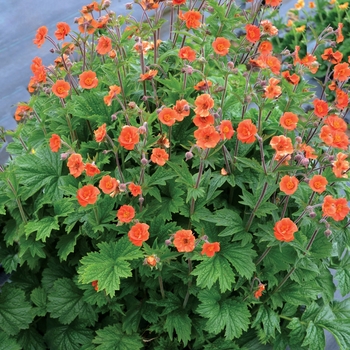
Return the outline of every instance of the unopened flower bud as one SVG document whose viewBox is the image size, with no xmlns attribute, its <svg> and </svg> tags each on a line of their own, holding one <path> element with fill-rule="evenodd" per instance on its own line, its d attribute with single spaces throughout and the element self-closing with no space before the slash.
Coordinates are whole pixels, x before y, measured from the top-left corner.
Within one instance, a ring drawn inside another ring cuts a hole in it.
<svg viewBox="0 0 350 350">
<path fill-rule="evenodd" d="M 147 132 L 147 128 L 143 126 L 140 126 L 138 130 L 141 135 L 148 133 Z"/>
<path fill-rule="evenodd" d="M 310 219 L 311 218 L 315 218 L 316 217 L 316 213 L 313 211 L 312 210 L 309 214 Z"/>
<path fill-rule="evenodd" d="M 309 159 L 307 158 L 303 158 L 300 163 L 302 166 L 307 167 L 309 164 Z"/>
<path fill-rule="evenodd" d="M 66 153 L 61 153 L 60 158 L 62 161 L 66 160 L 68 158 L 69 154 L 70 153 L 64 152 Z"/>
<path fill-rule="evenodd" d="M 75 17 L 74 19 L 74 23 L 78 23 L 79 19 L 79 17 Z"/>
<path fill-rule="evenodd" d="M 201 238 L 202 240 L 207 241 L 208 240 L 208 236 L 207 235 L 203 235 Z"/>
<path fill-rule="evenodd" d="M 170 244 L 171 246 L 172 242 L 170 239 L 166 239 L 168 240 L 165 240 L 165 245 L 169 246 Z"/>
<path fill-rule="evenodd" d="M 295 159 L 295 161 L 299 162 L 304 158 L 303 155 L 299 153 L 299 154 L 296 155 L 294 159 Z"/>
<path fill-rule="evenodd" d="M 52 47 L 50 50 L 50 53 L 54 53 L 55 51 Z"/>
<path fill-rule="evenodd" d="M 132 101 L 128 103 L 128 107 L 132 109 L 136 108 L 137 106 L 135 102 Z"/>
<path fill-rule="evenodd" d="M 184 73 L 188 74 L 189 75 L 193 74 L 194 70 L 191 66 L 186 66 L 182 68 L 181 72 Z"/>
<path fill-rule="evenodd" d="M 245 103 L 249 104 L 250 102 L 251 104 L 252 98 L 252 96 L 251 95 L 247 95 L 247 97 L 246 95 L 244 99 Z"/>
<path fill-rule="evenodd" d="M 206 6 L 207 11 L 210 13 L 214 13 L 214 8 L 211 6 Z"/>
<path fill-rule="evenodd" d="M 227 64 L 227 65 L 230 70 L 234 69 L 234 63 L 231 61 L 230 60 Z"/>
<path fill-rule="evenodd" d="M 233 68 L 235 69 L 232 69 L 232 73 L 236 75 L 238 74 L 239 70 L 237 68 Z"/>
<path fill-rule="evenodd" d="M 104 0 L 102 6 L 102 10 L 106 9 L 107 8 L 111 5 L 111 1 L 109 0 Z"/>
<path fill-rule="evenodd" d="M 124 183 L 120 183 L 119 185 L 119 189 L 121 192 L 125 192 L 127 188 L 126 184 Z"/>
<path fill-rule="evenodd" d="M 296 142 L 298 143 L 302 143 L 302 138 L 299 136 L 296 137 Z"/>
<path fill-rule="evenodd" d="M 219 113 L 214 113 L 213 115 L 215 119 L 221 118 L 220 117 Z"/>
<path fill-rule="evenodd" d="M 147 96 L 143 96 L 142 99 L 142 101 L 147 101 L 149 97 Z"/>
<path fill-rule="evenodd" d="M 328 237 L 332 234 L 332 231 L 328 229 L 324 231 L 325 236 Z"/>
<path fill-rule="evenodd" d="M 332 162 L 336 159 L 335 158 L 334 155 L 330 155 L 328 158 L 329 161 Z"/>
<path fill-rule="evenodd" d="M 190 152 L 186 152 L 185 155 L 186 161 L 187 161 L 193 158 L 193 153 L 189 151 Z"/>
<path fill-rule="evenodd" d="M 159 257 L 158 259 L 155 255 L 149 255 L 151 256 L 147 256 L 144 260 L 144 265 L 149 265 L 151 267 L 155 267 L 158 261 L 159 261 Z"/>
<path fill-rule="evenodd" d="M 112 114 L 111 116 L 111 120 L 114 121 L 117 119 L 117 115 L 116 114 Z"/>
<path fill-rule="evenodd" d="M 131 3 L 127 3 L 125 6 L 126 9 L 128 10 L 132 10 L 133 8 L 133 4 Z"/>
<path fill-rule="evenodd" d="M 141 205 L 144 201 L 144 196 L 143 198 L 141 194 L 139 198 L 139 202 Z"/>
<path fill-rule="evenodd" d="M 148 164 L 148 161 L 144 156 L 141 160 L 141 164 L 145 166 Z"/>
<path fill-rule="evenodd" d="M 190 109 L 189 105 L 186 104 L 183 108 L 183 110 L 187 112 L 187 111 L 191 110 Z"/>
</svg>

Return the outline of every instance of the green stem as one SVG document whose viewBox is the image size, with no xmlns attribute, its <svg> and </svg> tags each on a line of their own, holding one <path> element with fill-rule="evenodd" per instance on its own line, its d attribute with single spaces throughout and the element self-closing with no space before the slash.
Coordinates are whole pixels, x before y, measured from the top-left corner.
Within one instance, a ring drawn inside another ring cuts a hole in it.
<svg viewBox="0 0 350 350">
<path fill-rule="evenodd" d="M 190 292 L 190 288 L 192 284 L 192 280 L 191 277 L 189 277 L 187 293 L 186 293 L 183 304 L 183 309 L 185 309 L 187 305 L 189 298 Z M 188 259 L 188 263 L 189 275 L 190 275 L 192 271 L 192 263 L 190 258 Z"/>
<path fill-rule="evenodd" d="M 164 290 L 163 281 L 161 275 L 159 275 L 158 278 L 160 290 L 162 298 L 163 299 L 165 299 L 165 294 Z"/>
<path fill-rule="evenodd" d="M 96 223 L 99 225 L 100 224 L 98 212 L 97 208 L 94 204 L 93 209 L 95 215 Z"/>
</svg>

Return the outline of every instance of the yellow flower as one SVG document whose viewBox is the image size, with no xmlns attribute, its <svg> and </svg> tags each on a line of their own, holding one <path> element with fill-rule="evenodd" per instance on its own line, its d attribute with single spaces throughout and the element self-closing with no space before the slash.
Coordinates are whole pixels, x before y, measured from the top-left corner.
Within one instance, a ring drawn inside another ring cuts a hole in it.
<svg viewBox="0 0 350 350">
<path fill-rule="evenodd" d="M 296 5 L 295 3 L 295 7 L 298 11 L 299 10 L 305 7 L 305 3 L 304 0 L 298 0 L 297 3 Z"/>
<path fill-rule="evenodd" d="M 306 27 L 307 26 L 303 25 L 294 29 L 299 33 L 303 33 L 305 31 Z"/>
<path fill-rule="evenodd" d="M 349 4 L 348 2 L 343 3 L 345 4 L 338 5 L 339 9 L 344 10 L 346 10 L 348 8 Z"/>
<path fill-rule="evenodd" d="M 36 153 L 35 149 L 32 148 L 30 152 L 32 153 L 30 154 L 35 154 Z"/>
<path fill-rule="evenodd" d="M 288 26 L 286 27 L 290 27 L 293 26 L 293 21 L 290 19 L 288 20 L 286 25 Z"/>
</svg>

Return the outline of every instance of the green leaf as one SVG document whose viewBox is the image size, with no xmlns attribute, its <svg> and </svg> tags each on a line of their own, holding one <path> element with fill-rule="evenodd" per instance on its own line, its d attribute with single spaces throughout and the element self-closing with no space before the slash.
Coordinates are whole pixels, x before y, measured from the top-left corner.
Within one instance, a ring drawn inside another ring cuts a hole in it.
<svg viewBox="0 0 350 350">
<path fill-rule="evenodd" d="M 306 331 L 306 335 L 304 340 L 302 344 L 302 346 L 307 346 L 308 344 L 308 349 L 311 350 L 316 350 L 325 349 L 325 337 L 323 329 L 321 327 L 317 326 L 311 321 L 310 321 Z"/>
<path fill-rule="evenodd" d="M 167 163 L 175 172 L 177 176 L 176 182 L 180 182 L 185 184 L 187 188 L 188 187 L 193 187 L 194 184 L 192 176 L 189 170 L 188 169 L 188 165 L 184 162 L 186 161 L 182 161 L 180 166 L 178 163 L 168 162 Z"/>
<path fill-rule="evenodd" d="M 267 306 L 261 306 L 259 309 L 257 316 L 252 325 L 252 327 L 254 327 L 260 323 L 261 324 L 266 337 L 267 338 L 275 338 L 275 333 L 276 329 L 279 333 L 281 332 L 280 327 L 280 319 L 278 315 L 270 308 Z"/>
<path fill-rule="evenodd" d="M 178 310 L 168 314 L 164 325 L 164 329 L 168 332 L 170 339 L 173 340 L 173 331 L 175 331 L 177 335 L 176 339 L 183 342 L 185 347 L 191 339 L 191 320 L 184 310 Z"/>
<path fill-rule="evenodd" d="M 96 331 L 97 335 L 92 342 L 97 345 L 96 350 L 138 350 L 144 347 L 143 346 L 140 336 L 137 334 L 128 335 L 123 333 L 121 325 L 117 324 L 115 325 L 111 325 L 104 328 Z"/>
<path fill-rule="evenodd" d="M 17 334 L 20 330 L 28 328 L 32 320 L 33 316 L 32 309 L 29 303 L 25 298 L 25 294 L 22 290 L 15 288 L 9 284 L 5 284 L 1 289 L 0 298 L 0 328 L 8 334 L 13 335 Z"/>
<path fill-rule="evenodd" d="M 41 240 L 46 243 L 46 238 L 50 236 L 52 230 L 59 230 L 58 219 L 57 217 L 53 217 L 47 216 L 45 217 L 39 221 L 32 222 L 28 222 L 25 228 L 26 237 L 27 237 L 33 232 L 37 231 L 36 238 L 36 240 Z"/>
<path fill-rule="evenodd" d="M 42 287 L 38 287 L 32 291 L 30 296 L 32 301 L 32 302 L 38 307 L 34 309 L 36 313 L 37 316 L 45 316 L 46 312 L 47 312 L 46 308 L 47 304 L 47 295 L 45 291 Z"/>
<path fill-rule="evenodd" d="M 240 337 L 243 331 L 248 329 L 250 322 L 250 314 L 247 307 L 244 303 L 229 299 L 220 302 L 220 294 L 214 290 L 206 290 L 199 292 L 198 297 L 201 303 L 197 308 L 197 312 L 203 317 L 208 318 L 206 325 L 206 329 L 209 333 L 218 334 L 225 328 L 225 338 L 231 340 Z"/>
<path fill-rule="evenodd" d="M 350 319 L 350 298 L 346 299 L 345 299 L 340 302 L 338 301 L 334 301 L 333 303 L 332 310 L 336 317 L 339 318 L 345 318 Z"/>
<path fill-rule="evenodd" d="M 38 332 L 35 328 L 31 327 L 27 330 L 23 330 L 18 334 L 17 339 L 18 343 L 21 345 L 21 349 L 26 350 L 46 350 L 47 346 L 44 341 L 42 335 L 38 333 Z"/>
<path fill-rule="evenodd" d="M 318 323 L 318 325 L 326 329 L 331 333 L 332 333 L 335 338 L 341 349 L 350 349 L 350 319 L 343 319 L 341 320 L 335 320 L 329 321 L 323 320 Z"/>
<path fill-rule="evenodd" d="M 10 337 L 4 332 L 0 330 L 0 350 L 21 350 L 22 348 L 16 341 L 16 340 Z"/>
<path fill-rule="evenodd" d="M 57 253 L 60 259 L 60 261 L 65 261 L 70 253 L 74 252 L 74 248 L 77 242 L 77 240 L 81 233 L 71 232 L 69 234 L 63 235 L 60 237 L 58 243 L 57 241 L 56 249 L 58 249 Z"/>
<path fill-rule="evenodd" d="M 204 288 L 211 288 L 218 279 L 221 292 L 225 292 L 226 290 L 230 290 L 232 284 L 235 280 L 235 276 L 228 262 L 225 257 L 218 253 L 210 258 L 206 258 L 192 271 L 192 275 L 197 276 L 197 286 Z"/>
<path fill-rule="evenodd" d="M 93 338 L 92 331 L 80 324 L 75 322 L 69 325 L 59 325 L 50 328 L 48 332 L 45 335 L 45 339 L 49 346 L 49 350 L 80 350 L 82 345 L 89 344 Z"/>
<path fill-rule="evenodd" d="M 61 278 L 54 283 L 53 288 L 49 291 L 47 309 L 50 313 L 52 318 L 59 318 L 59 321 L 63 324 L 70 324 L 78 317 L 81 323 L 92 325 L 97 321 L 97 315 L 92 306 L 86 303 L 83 299 L 83 291 L 78 288 L 73 281 L 67 278 Z"/>
<path fill-rule="evenodd" d="M 26 240 L 25 237 L 21 237 L 19 241 L 20 243 L 19 248 L 20 246 L 19 257 L 23 258 L 28 251 L 33 258 L 37 256 L 43 258 L 47 257 L 44 251 L 45 244 L 40 241 L 35 240 L 33 236 L 29 236 Z"/>
<path fill-rule="evenodd" d="M 158 169 L 154 172 L 150 178 L 146 183 L 147 186 L 149 187 L 157 185 L 166 185 L 166 180 L 168 180 L 174 178 L 176 175 L 169 169 L 167 169 L 163 167 L 158 167 Z"/>
<path fill-rule="evenodd" d="M 335 275 L 335 279 L 338 280 L 338 287 L 342 296 L 343 296 L 347 295 L 350 291 L 350 266 L 349 259 L 345 259 L 342 261 L 342 262 Z M 343 261 L 347 260 L 347 264 Z"/>
<path fill-rule="evenodd" d="M 78 270 L 79 280 L 82 283 L 90 283 L 95 280 L 98 280 L 99 291 L 105 290 L 108 295 L 113 296 L 116 290 L 119 290 L 120 286 L 120 278 L 126 278 L 132 276 L 130 264 L 125 260 L 132 260 L 142 258 L 144 257 L 139 247 L 133 246 L 126 236 L 117 242 L 106 243 L 106 242 L 98 244 L 100 251 L 91 253 L 81 259 L 81 265 Z"/>
</svg>

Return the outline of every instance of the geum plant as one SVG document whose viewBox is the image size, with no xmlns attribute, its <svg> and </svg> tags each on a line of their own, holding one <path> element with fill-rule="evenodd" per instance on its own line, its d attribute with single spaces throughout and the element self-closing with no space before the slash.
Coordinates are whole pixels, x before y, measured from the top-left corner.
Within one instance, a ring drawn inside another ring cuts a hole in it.
<svg viewBox="0 0 350 350">
<path fill-rule="evenodd" d="M 0 259 L 11 280 L 0 289 L 0 349 L 130 349 L 257 349 L 263 344 L 272 344 L 274 349 L 323 349 L 325 345 L 324 328 L 332 333 L 343 350 L 350 348 L 350 300 L 334 301 L 335 284 L 330 269 L 334 269 L 339 290 L 344 297 L 350 290 L 350 269 L 348 217 L 348 137 L 344 117 L 348 109 L 349 63 L 326 58 L 334 91 L 324 90 L 317 98 L 304 77 L 317 71 L 318 63 L 312 53 L 300 58 L 297 47 L 293 53 L 273 51 L 272 39 L 278 32 L 272 22 L 262 18 L 280 4 L 278 0 L 253 1 L 249 9 L 242 10 L 232 1 L 187 2 L 183 0 L 168 2 L 138 2 L 126 7 L 142 9 L 139 22 L 131 15 L 117 16 L 109 10 L 109 0 L 83 6 L 76 33 L 65 23 L 59 23 L 53 36 L 45 26 L 39 28 L 34 41 L 39 48 L 46 39 L 52 43 L 55 64 L 45 67 L 38 56 L 33 59 L 29 89 L 32 93 L 30 101 L 19 105 L 15 116 L 19 124 L 7 149 L 12 158 L 1 169 L 1 202 L 2 234 Z M 339 28 L 327 29 L 327 38 L 319 37 L 320 42 L 341 37 Z M 328 104 L 325 96 L 341 90 L 342 98 Z"/>
</svg>

